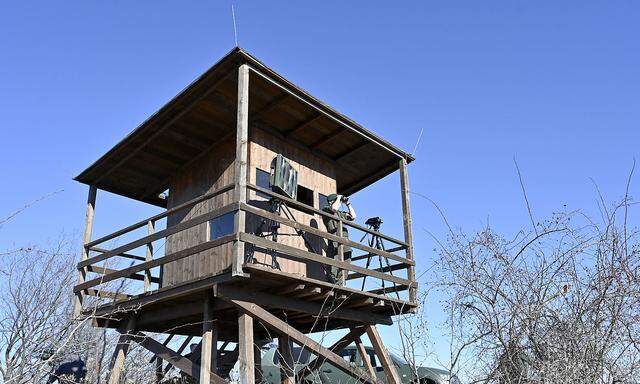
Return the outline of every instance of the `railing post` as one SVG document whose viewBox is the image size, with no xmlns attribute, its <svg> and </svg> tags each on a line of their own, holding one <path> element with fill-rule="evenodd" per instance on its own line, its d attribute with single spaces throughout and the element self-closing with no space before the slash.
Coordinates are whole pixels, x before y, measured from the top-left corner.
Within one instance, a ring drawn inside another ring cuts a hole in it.
<svg viewBox="0 0 640 384">
<path fill-rule="evenodd" d="M 410 209 L 409 188 L 409 180 L 407 168 L 407 162 L 405 158 L 403 158 L 399 161 L 402 207 L 403 215 L 404 237 L 405 243 L 407 243 L 406 258 L 414 262 L 414 255 L 412 229 L 412 221 Z M 407 270 L 407 276 L 411 284 L 409 288 L 409 300 L 412 304 L 416 302 L 417 294 L 417 288 L 415 278 L 415 266 L 410 265 Z"/>
<path fill-rule="evenodd" d="M 88 244 L 91 240 L 95 210 L 95 205 L 97 192 L 97 188 L 92 184 L 89 188 L 85 220 L 85 227 L 81 255 L 81 261 L 88 260 L 89 250 Z M 81 316 L 84 295 L 84 291 L 80 291 L 76 293 L 74 309 L 74 316 L 77 317 Z M 86 278 L 86 267 L 83 267 L 78 270 L 78 284 L 84 283 Z"/>
<path fill-rule="evenodd" d="M 236 145 L 235 172 L 235 184 L 234 197 L 237 203 L 246 203 L 247 199 L 247 180 L 248 146 L 248 129 L 249 121 L 248 117 L 249 109 L 249 66 L 244 64 L 239 67 L 238 78 L 237 126 Z M 239 234 L 245 231 L 245 221 L 246 213 L 239 209 L 235 215 L 234 229 L 237 236 L 233 246 L 232 276 L 245 276 L 243 270 L 245 247 L 244 242 L 240 241 Z"/>
<path fill-rule="evenodd" d="M 149 291 L 151 286 L 151 270 L 148 269 L 144 271 L 144 291 L 145 293 Z M 151 240 L 146 247 L 146 254 L 145 261 L 153 261 L 153 243 Z M 155 226 L 154 221 L 150 220 L 147 223 L 147 231 L 148 235 L 152 235 L 155 230 Z"/>
<path fill-rule="evenodd" d="M 337 268 L 337 279 L 339 285 L 343 285 L 346 281 L 346 277 L 347 271 Z M 337 252 L 336 256 L 338 261 L 344 261 L 344 246 L 342 243 L 338 243 Z M 343 238 L 344 229 L 343 228 L 343 221 L 338 219 L 337 236 Z"/>
</svg>

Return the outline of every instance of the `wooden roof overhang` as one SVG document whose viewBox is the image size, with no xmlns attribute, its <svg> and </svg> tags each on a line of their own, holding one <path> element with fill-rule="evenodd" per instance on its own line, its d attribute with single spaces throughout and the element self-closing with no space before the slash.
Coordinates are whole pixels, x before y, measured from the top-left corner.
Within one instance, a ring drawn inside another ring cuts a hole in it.
<svg viewBox="0 0 640 384">
<path fill-rule="evenodd" d="M 235 48 L 94 163 L 75 178 L 79 182 L 134 199 L 166 208 L 166 201 L 157 196 L 168 188 L 170 179 L 205 154 L 212 150 L 222 141 L 236 134 L 237 68 L 242 64 L 250 65 L 249 104 L 250 127 L 257 127 L 335 164 L 338 193 L 352 194 L 397 170 L 401 159 L 411 162 L 413 157 L 369 131 L 285 79 L 240 48 Z"/>
</svg>

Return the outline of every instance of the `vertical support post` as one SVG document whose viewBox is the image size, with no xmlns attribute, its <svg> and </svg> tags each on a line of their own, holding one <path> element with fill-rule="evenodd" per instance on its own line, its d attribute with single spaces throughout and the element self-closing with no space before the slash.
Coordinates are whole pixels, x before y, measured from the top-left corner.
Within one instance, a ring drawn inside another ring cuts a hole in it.
<svg viewBox="0 0 640 384">
<path fill-rule="evenodd" d="M 292 341 L 290 337 L 286 335 L 278 336 L 278 352 L 280 356 L 280 368 L 281 384 L 295 384 L 295 375 L 293 353 L 293 345 Z"/>
<path fill-rule="evenodd" d="M 109 372 L 108 384 L 118 384 L 121 382 L 120 377 L 123 370 L 125 361 L 131 342 L 131 337 L 135 330 L 136 322 L 136 318 L 133 313 L 129 318 L 126 326 L 125 333 L 120 335 L 111 362 Z"/>
<path fill-rule="evenodd" d="M 211 378 L 211 373 L 217 373 L 216 361 L 217 357 L 217 345 L 218 331 L 213 321 L 213 304 L 211 298 L 207 297 L 204 301 L 203 322 L 203 326 L 200 367 L 200 383 L 209 383 Z"/>
<path fill-rule="evenodd" d="M 337 269 L 337 279 L 339 285 L 344 285 L 346 278 L 346 271 L 341 269 Z M 338 261 L 344 261 L 344 246 L 342 243 L 338 243 L 337 252 L 336 256 Z M 342 220 L 338 220 L 337 235 L 338 237 L 343 238 L 344 231 L 343 226 L 344 225 Z"/>
<path fill-rule="evenodd" d="M 151 285 L 151 270 L 147 269 L 144 273 L 144 292 L 149 292 Z M 153 242 L 148 242 L 146 248 L 146 254 L 145 261 L 153 261 Z M 147 229 L 148 235 L 152 235 L 155 229 L 154 227 L 154 223 L 151 219 L 147 223 Z"/>
<path fill-rule="evenodd" d="M 404 239 L 408 246 L 406 250 L 406 258 L 413 261 L 414 257 L 411 213 L 410 209 L 409 188 L 409 180 L 407 168 L 407 162 L 405 158 L 402 158 L 399 163 L 401 190 L 401 194 L 403 215 Z M 407 276 L 411 284 L 409 288 L 409 300 L 411 303 L 415 303 L 417 298 L 417 288 L 415 278 L 415 266 L 409 266 L 407 270 Z"/>
<path fill-rule="evenodd" d="M 234 199 L 240 203 L 246 203 L 247 199 L 247 177 L 248 155 L 249 95 L 249 69 L 248 65 L 244 64 L 239 67 L 238 78 L 237 126 L 236 145 L 235 172 L 235 182 Z M 245 231 L 245 221 L 246 213 L 239 209 L 235 214 L 234 228 L 237 237 L 233 244 L 232 276 L 245 276 L 242 267 L 244 263 L 245 244 L 239 238 L 239 233 Z"/>
<path fill-rule="evenodd" d="M 161 383 L 164 377 L 163 368 L 163 363 L 162 359 L 158 358 L 155 361 L 156 369 L 155 373 L 156 381 L 157 384 Z"/>
<path fill-rule="evenodd" d="M 85 220 L 85 228 L 83 238 L 83 242 L 81 254 L 81 260 L 83 261 L 88 259 L 89 255 L 89 249 L 87 245 L 91 240 L 93 225 L 95 210 L 95 205 L 97 192 L 97 188 L 92 185 L 89 187 Z M 76 295 L 74 306 L 74 317 L 78 317 L 81 316 L 84 293 L 84 291 L 80 291 Z M 82 267 L 78 272 L 78 284 L 84 283 L 86 278 L 86 267 Z"/>
<path fill-rule="evenodd" d="M 364 366 L 371 377 L 375 379 L 376 377 L 376 372 L 372 365 L 370 357 L 366 350 L 366 349 L 360 337 L 359 337 L 355 339 L 355 342 L 358 352 L 360 355 L 363 362 Z"/>
<path fill-rule="evenodd" d="M 253 325 L 253 318 L 242 312 L 240 312 L 238 320 L 239 333 L 238 344 L 238 348 L 239 354 L 238 358 L 239 364 L 239 384 L 255 384 L 254 367 L 254 348 Z"/>
<path fill-rule="evenodd" d="M 376 328 L 374 325 L 367 325 L 366 330 L 367 334 L 378 357 L 382 365 L 387 379 L 387 383 L 392 384 L 400 384 L 402 383 L 396 368 L 388 353 Z"/>
</svg>

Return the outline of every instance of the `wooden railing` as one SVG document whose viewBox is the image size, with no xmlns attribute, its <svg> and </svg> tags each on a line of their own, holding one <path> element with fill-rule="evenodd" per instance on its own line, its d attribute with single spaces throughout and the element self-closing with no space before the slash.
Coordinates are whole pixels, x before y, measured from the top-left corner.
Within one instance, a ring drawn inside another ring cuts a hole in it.
<svg viewBox="0 0 640 384">
<path fill-rule="evenodd" d="M 248 243 L 260 248 L 275 251 L 294 259 L 319 263 L 326 266 L 338 268 L 343 284 L 359 285 L 358 279 L 375 279 L 389 284 L 382 283 L 383 288 L 365 289 L 369 294 L 382 295 L 395 294 L 415 287 L 416 283 L 409 278 L 415 262 L 396 253 L 406 251 L 408 244 L 403 241 L 304 204 L 255 185 L 247 184 L 247 190 L 252 190 L 284 203 L 289 207 L 336 221 L 339 229 L 335 235 L 249 204 L 235 202 L 214 210 L 202 214 L 161 230 L 155 231 L 155 222 L 227 192 L 233 191 L 234 185 L 227 185 L 215 191 L 208 193 L 144 220 L 85 244 L 85 250 L 88 256 L 90 251 L 99 253 L 78 262 L 77 269 L 85 274 L 89 272 L 97 275 L 97 277 L 84 280 L 74 287 L 74 293 L 82 295 L 88 295 L 120 300 L 130 297 L 129 293 L 104 291 L 95 287 L 120 279 L 144 281 L 143 293 L 151 290 L 151 284 L 161 285 L 161 277 L 150 274 L 152 269 L 230 242 L 237 241 Z M 202 242 L 191 247 L 154 258 L 153 242 L 186 230 L 232 212 L 243 212 L 276 222 L 293 229 L 299 233 L 309 234 L 338 244 L 337 253 L 334 258 L 287 245 L 247 232 L 246 227 L 238 228 L 238 232 L 215 239 Z M 383 250 L 340 236 L 344 226 L 381 238 L 392 244 L 392 248 Z M 103 248 L 101 244 L 145 227 L 148 229 L 147 235 L 112 249 Z M 96 265 L 118 257 L 137 263 L 122 269 L 109 268 L 104 265 Z M 385 260 L 385 264 L 367 268 L 358 264 L 373 257 Z M 353 256 L 349 261 L 344 259 L 344 245 L 363 253 Z M 146 256 L 133 255 L 129 252 L 142 247 L 146 247 Z M 404 271 L 405 278 L 398 274 Z"/>
<path fill-rule="evenodd" d="M 289 207 L 297 209 L 335 221 L 338 225 L 337 234 L 333 234 L 287 218 L 263 209 L 243 203 L 240 204 L 240 210 L 253 214 L 262 218 L 270 220 L 291 228 L 301 233 L 307 233 L 339 244 L 336 257 L 332 258 L 294 247 L 274 242 L 262 237 L 247 233 L 240 233 L 240 240 L 253 244 L 261 248 L 270 249 L 300 260 L 316 262 L 338 268 L 344 275 L 344 280 L 365 279 L 369 277 L 392 283 L 392 285 L 368 291 L 377 294 L 395 293 L 416 288 L 416 282 L 408 278 L 415 267 L 415 262 L 395 253 L 405 251 L 409 245 L 403 241 L 380 232 L 344 219 L 256 185 L 248 184 L 248 189 L 284 203 Z M 344 226 L 348 227 L 373 236 L 377 236 L 392 244 L 392 248 L 384 250 L 369 246 L 340 235 Z M 367 268 L 357 265 L 357 261 L 369 259 L 376 256 L 384 259 L 386 263 L 375 268 Z M 353 257 L 349 260 L 344 260 L 343 249 L 344 245 L 364 253 Z M 406 271 L 407 278 L 401 277 L 393 272 Z"/>
<path fill-rule="evenodd" d="M 202 195 L 158 214 L 92 241 L 87 242 L 84 246 L 85 253 L 94 252 L 99 254 L 80 261 L 77 265 L 78 270 L 85 276 L 88 271 L 99 276 L 92 279 L 84 279 L 73 288 L 76 294 L 110 298 L 119 300 L 129 298 L 129 294 L 122 292 L 112 292 L 93 288 L 120 279 L 144 281 L 143 292 L 150 292 L 152 282 L 159 287 L 162 282 L 160 276 L 152 276 L 151 269 L 173 262 L 200 252 L 235 240 L 237 236 L 233 234 L 209 241 L 205 241 L 192 247 L 168 254 L 158 258 L 154 258 L 153 242 L 183 231 L 228 213 L 238 210 L 238 203 L 233 203 L 218 209 L 200 215 L 175 225 L 159 231 L 155 231 L 155 225 L 158 221 L 180 212 L 227 192 L 233 191 L 234 185 L 230 184 L 208 193 Z M 143 227 L 147 227 L 147 235 L 110 250 L 99 246 L 106 242 L 128 234 Z M 96 264 L 110 260 L 117 257 L 140 263 L 121 269 L 108 268 Z M 146 250 L 146 255 L 142 256 L 126 253 L 144 246 Z"/>
</svg>

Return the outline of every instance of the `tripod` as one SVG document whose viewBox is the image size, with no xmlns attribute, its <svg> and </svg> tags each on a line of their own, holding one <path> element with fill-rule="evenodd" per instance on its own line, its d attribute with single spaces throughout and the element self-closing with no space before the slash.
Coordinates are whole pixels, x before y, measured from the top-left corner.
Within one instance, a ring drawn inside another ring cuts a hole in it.
<svg viewBox="0 0 640 384">
<path fill-rule="evenodd" d="M 290 207 L 288 206 L 282 201 L 272 197 L 269 201 L 271 212 L 280 216 L 282 216 L 294 222 L 298 223 L 298 221 L 293 214 Z M 263 219 L 261 225 L 261 227 L 269 223 L 268 233 L 272 241 L 277 242 L 279 235 L 294 235 L 292 234 L 280 234 L 279 230 L 282 225 L 278 222 L 273 220 Z M 309 239 L 305 230 L 295 229 L 296 235 L 302 237 L 306 247 L 313 253 L 319 254 L 320 253 Z M 277 260 L 278 252 L 272 249 L 268 251 L 271 256 L 271 267 L 274 269 L 282 270 Z M 324 264 L 323 268 L 327 273 L 327 268 Z"/>
<path fill-rule="evenodd" d="M 375 234 L 366 232 L 360 240 L 361 244 L 366 238 L 369 247 L 378 249 L 386 252 L 386 249 L 382 238 L 377 234 L 382 224 L 382 219 L 379 217 L 373 217 L 368 219 L 365 223 L 368 229 L 376 233 Z M 369 269 L 373 257 L 377 256 L 379 264 L 379 271 L 383 272 L 386 268 L 393 277 L 393 271 L 387 258 L 379 255 L 375 255 L 372 253 L 368 253 L 365 269 Z M 364 291 L 367 277 L 365 274 L 362 283 L 361 290 Z M 385 291 L 385 280 L 382 280 L 382 290 Z M 396 283 L 392 282 L 392 284 L 395 289 Z M 399 299 L 399 294 L 396 289 L 396 294 Z M 386 265 L 387 266 L 383 266 L 383 258 Z"/>
</svg>

